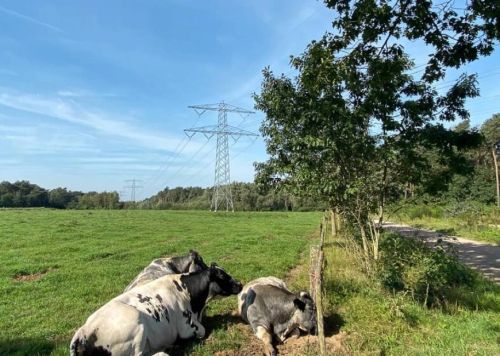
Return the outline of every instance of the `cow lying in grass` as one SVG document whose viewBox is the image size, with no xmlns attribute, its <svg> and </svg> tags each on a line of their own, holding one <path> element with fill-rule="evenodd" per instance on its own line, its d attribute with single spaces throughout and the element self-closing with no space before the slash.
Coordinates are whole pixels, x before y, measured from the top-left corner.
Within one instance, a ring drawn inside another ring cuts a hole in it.
<svg viewBox="0 0 500 356">
<path fill-rule="evenodd" d="M 188 255 L 184 256 L 161 258 L 154 260 L 125 288 L 125 292 L 133 288 L 144 284 L 166 275 L 172 274 L 189 273 L 205 270 L 209 267 L 204 262 L 201 256 L 195 250 L 190 250 Z"/>
<path fill-rule="evenodd" d="M 156 353 L 161 354 L 179 338 L 186 339 L 194 337 L 203 338 L 205 334 L 205 328 L 199 323 L 198 318 L 208 300 L 216 296 L 227 296 L 239 293 L 242 288 L 241 283 L 235 280 L 214 262 L 209 268 L 203 271 L 186 274 L 168 275 L 132 289 L 111 300 L 88 318 L 86 322 L 75 334 L 70 345 L 70 355 L 151 355 Z"/>
<path fill-rule="evenodd" d="M 244 320 L 250 324 L 256 336 L 263 341 L 267 355 L 276 355 L 276 351 L 272 344 L 273 335 L 283 342 L 291 336 L 298 336 L 301 330 L 310 333 L 314 332 L 316 325 L 316 311 L 314 303 L 308 293 L 302 292 L 298 295 L 294 294 L 288 290 L 285 283 L 281 280 L 275 277 L 263 277 L 247 283 L 238 295 L 238 309 L 239 313 Z"/>
</svg>

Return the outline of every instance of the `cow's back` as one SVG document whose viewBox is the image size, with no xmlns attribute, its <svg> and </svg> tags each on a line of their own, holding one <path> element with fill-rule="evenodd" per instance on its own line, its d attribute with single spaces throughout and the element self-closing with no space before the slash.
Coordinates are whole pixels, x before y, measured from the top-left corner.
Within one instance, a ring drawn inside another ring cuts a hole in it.
<svg viewBox="0 0 500 356">
<path fill-rule="evenodd" d="M 180 272 L 172 265 L 172 257 L 166 258 L 160 258 L 153 261 L 137 275 L 131 283 L 125 288 L 124 293 L 138 286 L 140 286 L 150 282 L 167 275 L 172 274 L 176 274 Z"/>
<path fill-rule="evenodd" d="M 286 283 L 282 280 L 276 277 L 272 276 L 265 277 L 261 277 L 253 280 L 249 282 L 244 286 L 242 290 L 238 295 L 238 311 L 241 316 L 245 318 L 242 312 L 243 307 L 248 296 L 248 291 L 253 287 L 257 285 L 269 285 L 288 290 Z"/>
</svg>

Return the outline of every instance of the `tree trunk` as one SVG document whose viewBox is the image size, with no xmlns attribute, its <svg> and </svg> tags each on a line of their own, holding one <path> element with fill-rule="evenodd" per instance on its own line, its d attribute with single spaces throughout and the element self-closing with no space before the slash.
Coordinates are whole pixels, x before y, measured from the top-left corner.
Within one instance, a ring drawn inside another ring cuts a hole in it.
<svg viewBox="0 0 500 356">
<path fill-rule="evenodd" d="M 369 256 L 369 251 L 367 238 L 365 229 L 362 223 L 359 223 L 359 226 L 362 239 L 363 248 L 365 256 L 367 262 L 368 264 Z"/>
<path fill-rule="evenodd" d="M 495 144 L 492 148 L 492 152 L 494 164 L 496 181 L 496 195 L 497 193 L 496 199 L 497 203 L 497 207 L 500 207 L 500 182 L 497 158 L 496 155 L 496 149 Z"/>
<path fill-rule="evenodd" d="M 335 209 L 332 209 L 331 212 L 331 231 L 332 237 L 335 237 L 337 234 L 337 222 Z"/>
<path fill-rule="evenodd" d="M 372 220 L 369 224 L 371 236 L 373 253 L 373 258 L 374 260 L 378 260 L 379 254 L 379 248 L 380 232 L 380 228 L 381 224 L 377 224 L 376 222 Z"/>
</svg>

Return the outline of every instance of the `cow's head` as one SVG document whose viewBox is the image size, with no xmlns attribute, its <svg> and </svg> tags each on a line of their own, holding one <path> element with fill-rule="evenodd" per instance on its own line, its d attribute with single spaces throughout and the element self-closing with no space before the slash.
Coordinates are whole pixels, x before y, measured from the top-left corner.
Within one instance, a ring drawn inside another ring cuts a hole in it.
<svg viewBox="0 0 500 356">
<path fill-rule="evenodd" d="M 208 267 L 204 262 L 202 258 L 197 251 L 191 250 L 189 250 L 189 254 L 190 262 L 188 270 L 189 273 L 201 271 L 208 269 Z"/>
<path fill-rule="evenodd" d="M 237 294 L 241 291 L 243 286 L 240 282 L 236 280 L 215 263 L 212 263 L 209 269 L 209 277 L 210 281 L 209 292 L 209 298 L 219 295 L 223 296 L 227 296 Z"/>
<path fill-rule="evenodd" d="M 294 317 L 294 321 L 298 326 L 298 328 L 308 333 L 314 334 L 317 323 L 316 314 L 316 310 L 315 303 L 307 292 L 301 292 L 299 296 L 293 302 L 297 310 L 296 311 Z"/>
</svg>

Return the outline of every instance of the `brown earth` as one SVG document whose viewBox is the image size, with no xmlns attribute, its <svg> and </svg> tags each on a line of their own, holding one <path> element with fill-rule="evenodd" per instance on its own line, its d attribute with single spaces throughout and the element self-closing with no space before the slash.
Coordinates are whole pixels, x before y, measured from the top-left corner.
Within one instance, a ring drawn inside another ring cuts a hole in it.
<svg viewBox="0 0 500 356">
<path fill-rule="evenodd" d="M 309 354 L 314 355 L 318 353 L 318 340 L 317 336 L 310 335 L 306 335 L 287 340 L 284 344 L 275 345 L 279 355 L 305 355 Z M 254 337 L 251 342 L 247 343 L 241 348 L 237 350 L 226 350 L 215 353 L 216 356 L 239 356 L 264 355 L 264 350 L 263 343 Z M 348 335 L 344 332 L 339 333 L 325 338 L 327 352 L 345 355 L 349 353 L 343 345 L 344 341 Z"/>
<path fill-rule="evenodd" d="M 31 274 L 18 274 L 13 277 L 14 280 L 20 282 L 28 282 L 40 280 L 43 276 L 52 271 L 56 270 L 56 268 L 48 268 L 50 269 L 43 270 L 39 272 Z"/>
</svg>

